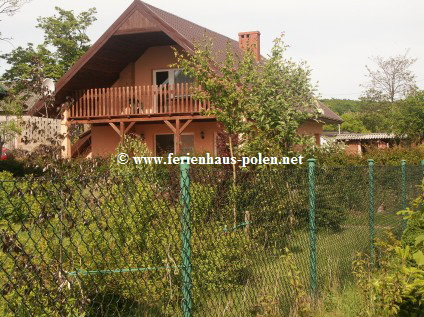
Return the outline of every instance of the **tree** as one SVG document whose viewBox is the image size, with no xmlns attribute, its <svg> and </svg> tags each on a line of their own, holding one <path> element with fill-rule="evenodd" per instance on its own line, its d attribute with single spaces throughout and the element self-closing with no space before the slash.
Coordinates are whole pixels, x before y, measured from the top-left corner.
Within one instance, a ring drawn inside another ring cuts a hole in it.
<svg viewBox="0 0 424 317">
<path fill-rule="evenodd" d="M 29 2 L 31 0 L 0 0 L 0 14 L 12 15 L 16 13 L 22 6 L 24 4 Z"/>
<path fill-rule="evenodd" d="M 38 23 L 37 27 L 43 30 L 45 34 L 44 37 L 45 41 L 44 46 L 53 48 L 53 55 L 56 60 L 60 77 L 90 48 L 90 39 L 86 33 L 87 29 L 96 19 L 94 15 L 96 12 L 96 8 L 91 8 L 87 11 L 82 12 L 76 16 L 74 15 L 73 11 L 68 11 L 55 6 L 55 8 L 58 14 L 51 17 L 39 18 L 37 19 Z"/>
<path fill-rule="evenodd" d="M 318 113 L 317 108 L 317 103 L 313 96 L 314 87 L 311 83 L 310 72 L 305 63 L 298 64 L 284 56 L 287 47 L 283 42 L 283 35 L 274 41 L 274 45 L 268 58 L 257 62 L 250 51 L 238 57 L 228 44 L 223 62 L 218 62 L 219 58 L 212 53 L 212 42 L 209 38 L 195 45 L 194 53 L 190 55 L 175 52 L 178 61 L 175 66 L 182 69 L 185 74 L 195 79 L 201 90 L 196 93 L 196 97 L 203 100 L 208 99 L 214 107 L 208 114 L 215 116 L 230 136 L 236 134 L 244 137 L 239 146 L 232 149 L 232 137 L 228 138 L 230 150 L 238 155 L 242 149 L 244 154 L 255 154 L 259 152 L 265 155 L 284 155 L 291 151 L 294 144 L 301 143 L 301 138 L 297 133 L 297 129 L 301 122 L 309 118 L 316 118 Z"/>
<path fill-rule="evenodd" d="M 409 69 L 418 59 L 408 58 L 406 53 L 403 55 L 399 55 L 385 59 L 380 56 L 378 56 L 372 59 L 376 64 L 376 69 L 372 69 L 366 65 L 370 82 L 366 85 L 367 89 L 364 94 L 364 99 L 376 101 L 388 101 L 393 103 L 394 101 L 405 97 L 412 91 L 416 89 L 415 74 Z"/>
<path fill-rule="evenodd" d="M 304 63 L 298 64 L 284 57 L 285 47 L 282 36 L 274 40 L 274 45 L 268 58 L 257 62 L 250 50 L 239 56 L 232 50 L 228 42 L 226 52 L 212 53 L 212 40 L 205 38 L 202 43 L 196 43 L 193 54 L 180 53 L 174 49 L 177 60 L 175 67 L 182 68 L 184 74 L 193 78 L 201 89 L 194 93 L 194 98 L 202 100 L 209 100 L 213 107 L 207 114 L 213 115 L 222 125 L 226 133 L 231 156 L 254 155 L 261 153 L 265 156 L 281 156 L 293 150 L 291 146 L 300 142 L 300 138 L 297 134 L 297 129 L 301 122 L 308 118 L 317 118 L 317 103 L 313 96 L 314 89 L 310 79 L 310 71 Z M 233 222 L 235 227 L 237 222 L 237 198 L 243 190 L 237 185 L 236 172 L 236 164 L 232 163 L 233 177 L 229 197 L 233 212 Z M 223 61 L 219 62 L 219 57 L 221 53 L 225 54 Z M 234 144 L 235 135 L 239 142 Z"/>
<path fill-rule="evenodd" d="M 36 46 L 29 42 L 26 48 L 18 47 L 11 52 L 0 56 L 4 60 L 12 66 L 4 72 L 1 79 L 6 82 L 16 95 L 24 93 L 33 94 L 42 94 L 42 81 L 46 78 L 58 79 L 66 72 L 73 63 L 81 57 L 89 47 L 89 39 L 86 33 L 87 28 L 97 19 L 94 16 L 96 9 L 92 8 L 75 16 L 73 11 L 69 11 L 56 7 L 58 14 L 51 17 L 43 18 L 38 18 L 38 23 L 37 28 L 44 30 L 44 43 Z"/>
<path fill-rule="evenodd" d="M 400 102 L 399 106 L 394 109 L 392 119 L 393 117 L 393 132 L 399 135 L 405 136 L 412 141 L 420 142 L 424 141 L 424 90 L 421 90 L 410 96 L 401 102 Z"/>
<path fill-rule="evenodd" d="M 357 133 L 366 133 L 370 132 L 364 125 L 362 121 L 361 114 L 356 112 L 346 112 L 348 113 L 344 113 L 341 117 L 344 121 L 341 125 L 341 129 L 344 131 L 352 132 Z"/>
<path fill-rule="evenodd" d="M 7 15 L 11 16 L 15 14 L 24 4 L 32 0 L 0 0 L 0 15 Z M 0 35 L 1 37 L 1 32 Z"/>
<path fill-rule="evenodd" d="M 340 116 L 348 112 L 356 112 L 360 111 L 361 105 L 361 101 L 357 100 L 343 99 L 337 99 L 333 98 L 331 99 L 321 99 L 320 101 L 324 103 L 326 105 L 333 111 Z"/>
<path fill-rule="evenodd" d="M 10 140 L 18 133 L 20 133 L 21 129 L 19 122 L 20 121 L 15 119 L 18 118 L 22 115 L 22 104 L 14 100 L 7 97 L 0 101 L 0 110 L 5 116 L 5 120 L 0 121 L 0 150 L 2 149 L 4 144 Z"/>
</svg>

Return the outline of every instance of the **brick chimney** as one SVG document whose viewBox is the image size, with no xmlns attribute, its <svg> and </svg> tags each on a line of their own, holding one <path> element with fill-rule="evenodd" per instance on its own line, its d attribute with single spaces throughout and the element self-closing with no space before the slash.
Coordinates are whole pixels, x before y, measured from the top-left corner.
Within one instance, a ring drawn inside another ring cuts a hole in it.
<svg viewBox="0 0 424 317">
<path fill-rule="evenodd" d="M 244 50 L 251 49 L 253 52 L 255 58 L 258 62 L 260 59 L 260 32 L 258 31 L 254 31 L 250 32 L 241 32 L 238 34 L 239 38 L 239 48 L 243 49 Z"/>
</svg>

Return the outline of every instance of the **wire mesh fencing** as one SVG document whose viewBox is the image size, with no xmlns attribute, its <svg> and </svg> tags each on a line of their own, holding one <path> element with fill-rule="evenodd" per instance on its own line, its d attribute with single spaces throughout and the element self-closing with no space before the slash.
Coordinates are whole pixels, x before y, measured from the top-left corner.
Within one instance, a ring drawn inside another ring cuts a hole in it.
<svg viewBox="0 0 424 317">
<path fill-rule="evenodd" d="M 0 313 L 4 316 L 257 316 L 270 311 L 280 316 L 289 315 L 298 304 L 292 290 L 304 289 L 308 296 L 316 297 L 330 284 L 343 285 L 351 280 L 351 265 L 356 251 L 372 253 L 374 238 L 383 238 L 387 229 L 400 236 L 404 223 L 397 211 L 406 207 L 418 194 L 422 176 L 422 167 L 404 165 L 397 167 L 376 166 L 323 168 L 310 161 L 308 168 L 246 171 L 197 166 L 185 164 L 167 169 L 148 169 L 126 176 L 91 177 L 83 175 L 77 179 L 53 178 L 15 178 L 8 176 L 0 181 L 0 223 L 1 229 L 0 284 Z"/>
</svg>

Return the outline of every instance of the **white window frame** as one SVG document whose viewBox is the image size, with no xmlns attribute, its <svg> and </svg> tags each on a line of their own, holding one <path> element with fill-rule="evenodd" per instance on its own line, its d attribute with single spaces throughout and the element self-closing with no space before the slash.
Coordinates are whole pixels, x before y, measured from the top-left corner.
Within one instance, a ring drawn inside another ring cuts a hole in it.
<svg viewBox="0 0 424 317">
<path fill-rule="evenodd" d="M 168 80 L 169 80 L 168 84 L 173 85 L 175 82 L 175 70 L 182 70 L 179 68 L 169 68 L 167 69 L 157 69 L 153 70 L 153 85 L 158 85 L 156 81 L 156 73 L 159 72 L 168 72 Z M 154 98 L 154 112 L 157 112 L 157 98 Z M 171 75 L 172 72 L 172 77 Z M 171 98 L 173 97 L 172 95 Z"/>
<path fill-rule="evenodd" d="M 174 78 L 175 80 L 175 71 L 178 70 L 183 70 L 180 68 L 169 68 L 167 69 L 157 69 L 153 70 L 153 85 L 157 85 L 156 80 L 156 73 L 159 72 L 163 72 L 167 71 L 168 72 L 169 80 L 169 84 L 173 84 L 175 83 Z M 169 76 L 171 71 L 173 76 Z"/>
</svg>

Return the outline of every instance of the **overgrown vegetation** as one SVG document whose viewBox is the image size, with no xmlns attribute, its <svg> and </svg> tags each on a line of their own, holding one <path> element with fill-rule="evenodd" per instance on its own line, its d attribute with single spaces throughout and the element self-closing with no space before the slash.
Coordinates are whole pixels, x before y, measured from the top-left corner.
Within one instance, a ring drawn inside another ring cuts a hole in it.
<svg viewBox="0 0 424 317">
<path fill-rule="evenodd" d="M 408 220 L 408 225 L 402 236 L 402 242 L 389 233 L 388 241 L 378 240 L 376 244 L 378 248 L 378 257 L 374 267 L 368 256 L 361 255 L 353 262 L 353 267 L 359 289 L 363 297 L 364 306 L 363 315 L 368 316 L 420 316 L 424 310 L 424 256 L 423 252 L 424 230 L 424 196 L 422 192 L 414 203 L 412 208 L 402 212 Z M 424 182 L 422 188 L 424 191 Z"/>
<path fill-rule="evenodd" d="M 2 265 L 2 313 L 7 316 L 11 308 L 22 315 L 31 311 L 40 316 L 84 315 L 93 317 L 100 312 L 105 316 L 179 316 L 181 297 L 181 214 L 178 169 L 172 166 L 136 165 L 118 165 L 114 157 L 102 162 L 86 161 L 87 168 L 67 162 L 52 164 L 41 178 L 15 179 L 10 173 L 0 175 L 0 202 L 4 209 L 0 217 Z M 191 170 L 192 257 L 194 309 L 196 313 L 212 316 L 218 313 L 231 313 L 241 316 L 317 316 L 319 310 L 336 311 L 335 304 L 343 301 L 336 296 L 342 291 L 352 292 L 352 274 L 350 269 L 354 250 L 365 251 L 369 248 L 368 239 L 356 239 L 368 235 L 367 169 L 362 167 L 337 168 L 319 167 L 316 172 L 318 298 L 315 305 L 309 295 L 309 257 L 307 175 L 304 169 L 289 169 L 277 171 L 256 170 L 238 171 L 236 192 L 232 193 L 231 171 L 199 165 Z M 395 179 L 400 171 L 389 167 L 376 174 L 376 205 L 386 204 L 385 208 L 376 214 L 376 236 L 381 237 L 388 226 L 398 232 L 401 222 L 400 216 L 395 214 L 396 198 L 400 192 Z M 116 151 L 138 156 L 151 156 L 145 144 L 134 138 L 126 138 Z M 236 203 L 236 227 L 234 223 L 233 199 Z M 122 269 L 135 269 L 129 272 L 121 272 Z M 411 187 L 416 181 L 410 177 Z M 298 296 L 293 297 L 293 288 Z"/>
</svg>

